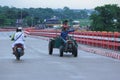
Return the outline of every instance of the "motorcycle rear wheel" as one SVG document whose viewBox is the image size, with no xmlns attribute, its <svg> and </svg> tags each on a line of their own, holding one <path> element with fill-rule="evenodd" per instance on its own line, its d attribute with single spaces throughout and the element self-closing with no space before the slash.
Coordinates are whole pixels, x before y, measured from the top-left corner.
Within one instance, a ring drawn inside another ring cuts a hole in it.
<svg viewBox="0 0 120 80">
<path fill-rule="evenodd" d="M 20 60 L 20 54 L 17 53 L 16 58 L 16 60 Z"/>
</svg>

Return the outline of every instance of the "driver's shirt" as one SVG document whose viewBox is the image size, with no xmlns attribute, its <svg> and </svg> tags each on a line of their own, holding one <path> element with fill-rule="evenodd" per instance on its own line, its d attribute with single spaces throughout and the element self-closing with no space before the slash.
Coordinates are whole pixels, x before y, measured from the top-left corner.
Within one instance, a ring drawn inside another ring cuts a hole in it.
<svg viewBox="0 0 120 80">
<path fill-rule="evenodd" d="M 67 37 L 69 32 L 74 32 L 75 30 L 73 28 L 72 30 L 68 30 L 64 31 L 61 32 L 61 37 L 65 40 L 66 40 L 66 36 Z"/>
<path fill-rule="evenodd" d="M 14 34 L 16 35 L 14 37 L 15 43 L 21 43 L 22 42 L 23 44 L 24 40 L 24 36 L 23 32 L 18 32 Z"/>
</svg>

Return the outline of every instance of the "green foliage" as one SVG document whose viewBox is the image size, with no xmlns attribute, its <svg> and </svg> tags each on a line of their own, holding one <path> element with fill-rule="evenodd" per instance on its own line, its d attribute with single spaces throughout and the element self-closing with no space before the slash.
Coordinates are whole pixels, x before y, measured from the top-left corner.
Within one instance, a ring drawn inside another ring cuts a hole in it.
<svg viewBox="0 0 120 80">
<path fill-rule="evenodd" d="M 6 18 L 5 15 L 1 14 L 0 15 L 0 26 L 5 25 Z"/>
<path fill-rule="evenodd" d="M 120 31 L 120 26 L 119 28 L 120 24 L 120 7 L 119 7 L 116 5 L 104 5 L 106 6 L 97 7 L 96 6 L 95 11 L 90 17 L 91 21 L 92 19 L 92 23 L 91 25 L 92 27 L 91 26 L 92 30 L 101 31 Z"/>
<path fill-rule="evenodd" d="M 79 19 L 80 23 L 80 26 L 90 26 L 91 22 L 92 21 L 88 18 L 84 19 Z"/>
<path fill-rule="evenodd" d="M 71 21 L 73 20 L 80 19 L 85 19 L 89 17 L 88 14 L 87 10 L 76 10 L 70 9 L 67 7 L 62 8 L 64 9 L 59 9 L 43 8 L 21 8 L 23 9 L 12 7 L 13 8 L 9 8 L 8 6 L 1 7 L 0 5 L 0 26 L 9 26 L 22 25 L 31 26 L 42 23 L 45 20 L 43 19 L 48 19 L 54 16 L 58 16 L 56 17 L 59 18 L 61 20 L 67 19 Z"/>
</svg>

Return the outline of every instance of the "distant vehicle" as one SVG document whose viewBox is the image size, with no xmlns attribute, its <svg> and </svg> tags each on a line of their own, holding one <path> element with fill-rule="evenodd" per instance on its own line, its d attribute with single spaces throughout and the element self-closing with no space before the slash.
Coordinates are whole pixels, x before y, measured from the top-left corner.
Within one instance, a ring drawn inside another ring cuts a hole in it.
<svg viewBox="0 0 120 80">
<path fill-rule="evenodd" d="M 80 21 L 75 20 L 73 21 L 72 22 L 72 26 L 75 27 L 80 27 Z"/>
<path fill-rule="evenodd" d="M 45 26 L 51 28 L 53 28 L 55 26 L 61 26 L 61 21 L 58 19 L 54 19 L 50 18 L 52 19 L 45 19 L 44 22 Z"/>
</svg>

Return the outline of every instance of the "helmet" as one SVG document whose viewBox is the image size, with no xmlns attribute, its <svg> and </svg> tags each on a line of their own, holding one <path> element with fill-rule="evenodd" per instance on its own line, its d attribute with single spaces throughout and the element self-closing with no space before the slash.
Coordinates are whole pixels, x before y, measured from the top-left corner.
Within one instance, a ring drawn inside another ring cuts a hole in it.
<svg viewBox="0 0 120 80">
<path fill-rule="evenodd" d="M 22 30 L 22 27 L 18 27 L 18 29 Z"/>
<path fill-rule="evenodd" d="M 16 32 L 21 32 L 22 31 L 22 27 L 18 27 L 16 30 Z"/>
</svg>

